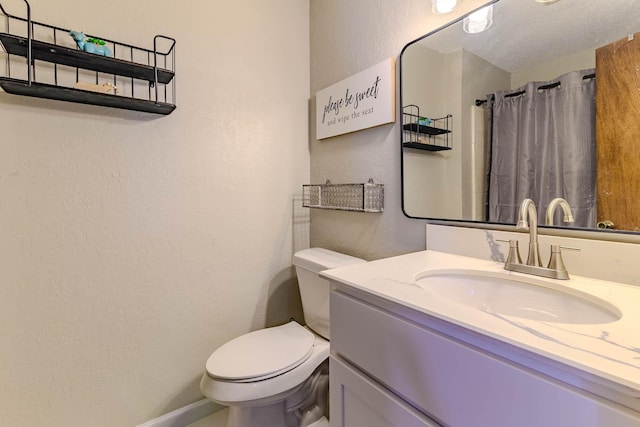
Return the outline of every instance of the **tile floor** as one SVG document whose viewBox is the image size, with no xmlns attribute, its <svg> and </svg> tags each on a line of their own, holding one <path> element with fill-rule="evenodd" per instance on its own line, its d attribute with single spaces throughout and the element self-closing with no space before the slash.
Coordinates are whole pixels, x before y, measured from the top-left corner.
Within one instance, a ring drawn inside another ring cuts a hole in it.
<svg viewBox="0 0 640 427">
<path fill-rule="evenodd" d="M 226 427 L 228 409 L 224 409 L 209 416 L 187 426 L 185 427 Z"/>
</svg>

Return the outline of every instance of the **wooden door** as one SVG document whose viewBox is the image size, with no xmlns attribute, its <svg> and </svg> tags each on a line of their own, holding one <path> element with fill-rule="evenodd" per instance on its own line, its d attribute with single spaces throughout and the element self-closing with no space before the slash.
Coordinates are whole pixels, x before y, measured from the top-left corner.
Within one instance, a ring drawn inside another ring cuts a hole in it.
<svg viewBox="0 0 640 427">
<path fill-rule="evenodd" d="M 596 141 L 597 169 L 597 210 L 598 222 L 608 220 L 614 223 L 614 229 L 640 231 L 640 32 L 596 50 Z"/>
</svg>

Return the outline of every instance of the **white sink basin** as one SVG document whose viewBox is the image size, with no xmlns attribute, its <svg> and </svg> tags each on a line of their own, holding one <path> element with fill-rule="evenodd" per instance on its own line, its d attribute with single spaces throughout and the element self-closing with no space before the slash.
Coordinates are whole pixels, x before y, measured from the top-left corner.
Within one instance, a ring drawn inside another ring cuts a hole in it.
<svg viewBox="0 0 640 427">
<path fill-rule="evenodd" d="M 489 313 L 533 320 L 560 323 L 583 324 L 597 324 L 614 322 L 621 318 L 620 311 L 607 302 L 591 295 L 535 278 L 524 277 L 503 272 L 489 272 L 477 270 L 452 269 L 447 270 L 440 269 L 427 271 L 418 275 L 417 284 L 437 297 L 442 298 Z"/>
</svg>

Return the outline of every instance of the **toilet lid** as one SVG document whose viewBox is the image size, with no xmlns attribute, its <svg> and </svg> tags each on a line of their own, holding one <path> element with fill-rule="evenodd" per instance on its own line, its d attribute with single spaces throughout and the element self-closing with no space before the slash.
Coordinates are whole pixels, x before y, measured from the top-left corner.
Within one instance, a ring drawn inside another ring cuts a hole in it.
<svg viewBox="0 0 640 427">
<path fill-rule="evenodd" d="M 206 370 L 211 378 L 230 381 L 238 381 L 270 378 L 292 369 L 306 360 L 312 352 L 314 339 L 314 335 L 308 330 L 297 323 L 293 321 L 285 325 L 259 330 L 243 335 L 228 342 L 216 350 L 209 358 L 206 363 Z"/>
</svg>

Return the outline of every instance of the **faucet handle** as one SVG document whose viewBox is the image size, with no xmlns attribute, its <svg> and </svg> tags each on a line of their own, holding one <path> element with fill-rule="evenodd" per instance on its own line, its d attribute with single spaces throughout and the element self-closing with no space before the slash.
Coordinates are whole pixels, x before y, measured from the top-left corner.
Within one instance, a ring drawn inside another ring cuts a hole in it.
<svg viewBox="0 0 640 427">
<path fill-rule="evenodd" d="M 560 271 L 566 271 L 566 268 L 563 262 L 562 255 L 562 249 L 564 249 L 576 251 L 580 251 L 580 248 L 570 247 L 558 245 L 551 245 L 551 254 L 549 262 L 547 268 Z"/>
<path fill-rule="evenodd" d="M 519 251 L 519 246 L 518 240 L 495 239 L 497 241 L 502 242 L 509 243 L 509 250 L 507 258 L 505 262 L 505 266 L 513 264 L 522 264 L 522 262 Z"/>
</svg>

